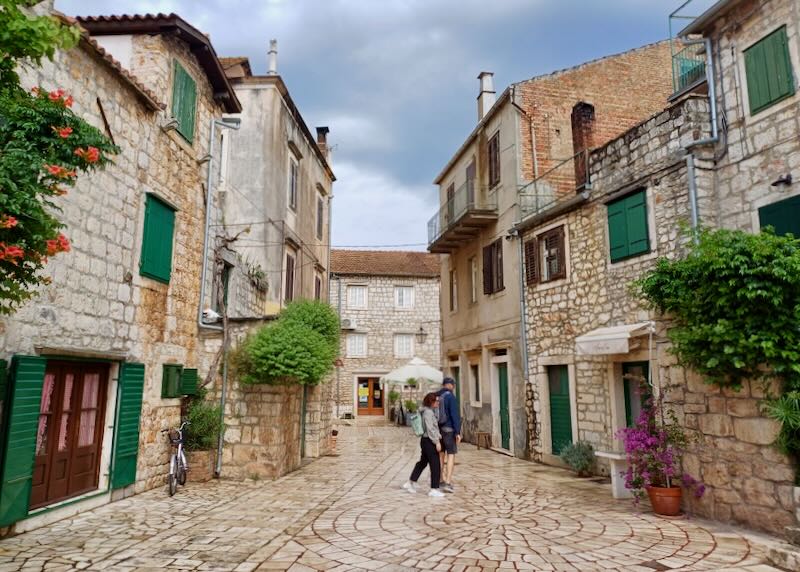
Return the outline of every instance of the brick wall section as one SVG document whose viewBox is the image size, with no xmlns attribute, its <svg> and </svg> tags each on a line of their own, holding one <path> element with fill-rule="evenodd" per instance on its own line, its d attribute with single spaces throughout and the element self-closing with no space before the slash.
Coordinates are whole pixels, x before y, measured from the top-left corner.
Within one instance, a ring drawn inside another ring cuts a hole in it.
<svg viewBox="0 0 800 572">
<path fill-rule="evenodd" d="M 573 106 L 579 102 L 589 103 L 595 107 L 592 140 L 593 144 L 601 145 L 663 108 L 672 90 L 670 42 L 660 42 L 623 53 L 599 59 L 568 69 L 515 84 L 517 102 L 532 119 L 535 133 L 538 174 L 543 174 L 574 154 L 571 115 Z M 532 144 L 528 122 L 524 118 L 520 120 L 519 145 L 520 172 L 523 180 L 532 180 L 534 176 Z M 565 176 L 571 177 L 572 165 L 571 161 Z"/>
</svg>

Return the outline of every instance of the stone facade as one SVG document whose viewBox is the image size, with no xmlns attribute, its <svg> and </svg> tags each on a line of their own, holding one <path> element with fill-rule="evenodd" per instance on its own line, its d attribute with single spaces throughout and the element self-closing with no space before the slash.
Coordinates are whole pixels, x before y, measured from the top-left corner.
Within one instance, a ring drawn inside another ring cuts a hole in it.
<svg viewBox="0 0 800 572">
<path fill-rule="evenodd" d="M 442 230 L 429 237 L 429 251 L 442 253 L 442 304 L 443 329 L 442 364 L 454 377 L 458 377 L 465 392 L 462 402 L 465 440 L 475 442 L 475 432 L 490 432 L 494 446 L 505 447 L 516 456 L 530 458 L 534 453 L 527 428 L 526 400 L 531 398 L 525 348 L 522 340 L 519 242 L 502 240 L 531 205 L 550 201 L 560 192 L 574 193 L 575 181 L 572 156 L 605 142 L 662 108 L 671 88 L 669 43 L 663 42 L 591 61 L 571 68 L 512 84 L 480 119 L 476 128 L 434 181 L 439 185 L 441 209 L 428 226 Z M 483 285 L 485 267 L 483 249 L 499 240 L 502 249 L 503 287 L 488 293 Z M 448 189 L 454 188 L 454 205 L 468 204 L 466 182 L 472 175 L 475 196 L 464 217 L 452 215 L 453 206 L 448 206 Z M 498 136 L 499 181 L 491 185 L 489 180 L 488 141 Z M 504 435 L 500 399 L 500 377 L 507 376 L 508 434 Z M 452 275 L 456 282 L 455 303 L 451 309 L 449 290 Z M 481 221 L 470 220 L 472 212 L 480 215 Z M 578 117 L 577 108 L 586 111 Z"/>
<path fill-rule="evenodd" d="M 716 142 L 711 128 L 711 106 L 706 95 L 689 95 L 592 153 L 590 162 L 591 190 L 573 199 L 566 198 L 533 214 L 519 225 L 526 242 L 536 240 L 549 230 L 563 226 L 566 276 L 558 281 L 528 284 L 526 294 L 531 372 L 537 376 L 529 388 L 529 429 L 538 458 L 547 460 L 552 448 L 547 366 L 568 365 L 573 439 L 589 440 L 599 451 L 621 451 L 622 445 L 613 435 L 627 423 L 623 374 L 627 363 L 649 364 L 655 390 L 660 392 L 695 441 L 684 460 L 684 469 L 707 485 L 701 500 L 686 499 L 693 513 L 778 533 L 798 519 L 793 465 L 772 446 L 780 426 L 760 413 L 763 398 L 779 389 L 749 382 L 739 392 L 707 385 L 699 375 L 680 366 L 669 350 L 669 321 L 646 310 L 630 291 L 629 284 L 653 267 L 658 257 L 676 258 L 685 254 L 686 238 L 681 229 L 692 221 L 688 161 L 694 161 L 698 220 L 704 226 L 760 231 L 759 208 L 798 195 L 791 185 L 771 184 L 800 164 L 796 115 L 799 98 L 796 93 L 756 114 L 750 112 L 740 77 L 745 77 L 743 49 L 785 24 L 794 76 L 798 77 L 798 8 L 795 2 L 777 0 L 719 4 L 692 32 L 703 32 L 712 40 L 712 57 L 718 73 L 715 77 L 717 112 L 726 118 Z M 610 262 L 608 203 L 640 191 L 645 192 L 649 251 L 618 262 Z M 652 339 L 645 328 L 633 329 L 627 353 L 585 355 L 576 351 L 576 338 L 599 328 L 650 323 L 655 324 Z M 600 472 L 609 471 L 601 459 Z"/>
<path fill-rule="evenodd" d="M 330 382 L 335 405 L 334 415 L 340 417 L 350 414 L 359 416 L 358 380 L 376 378 L 406 364 L 415 356 L 436 367 L 440 353 L 439 285 L 435 256 L 419 253 L 415 255 L 434 259 L 432 270 L 421 269 L 408 271 L 398 265 L 395 272 L 391 268 L 379 269 L 365 265 L 362 271 L 355 273 L 337 262 L 337 254 L 356 251 L 334 251 L 332 258 L 332 277 L 330 303 L 338 311 L 342 321 L 349 320 L 350 326 L 341 332 L 341 365 L 333 372 Z M 427 334 L 424 344 L 413 340 L 411 354 L 400 357 L 395 353 L 395 335 L 400 334 L 414 337 L 421 326 Z M 409 308 L 397 308 L 394 289 L 400 286 L 413 288 L 413 306 Z M 348 336 L 363 334 L 366 338 L 366 354 L 358 357 L 348 353 Z M 348 302 L 348 290 L 350 286 L 366 287 L 366 307 L 353 307 Z M 370 414 L 383 414 L 388 412 L 388 398 L 384 395 L 380 411 L 374 411 Z M 383 253 L 392 259 L 406 254 L 401 252 Z"/>
</svg>

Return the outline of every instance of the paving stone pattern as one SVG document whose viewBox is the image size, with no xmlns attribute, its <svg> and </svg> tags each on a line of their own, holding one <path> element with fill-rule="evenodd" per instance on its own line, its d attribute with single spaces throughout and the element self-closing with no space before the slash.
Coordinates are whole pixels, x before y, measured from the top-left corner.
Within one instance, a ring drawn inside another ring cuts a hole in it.
<svg viewBox="0 0 800 572">
<path fill-rule="evenodd" d="M 361 424 L 340 429 L 339 456 L 322 458 L 277 481 L 215 482 L 190 485 L 171 499 L 159 488 L 23 535 L 0 541 L 0 572 L 15 570 L 217 570 L 222 571 L 289 570 L 293 571 L 418 570 L 469 571 L 504 569 L 552 571 L 616 570 L 629 572 L 720 570 L 777 571 L 763 563 L 763 550 L 753 536 L 694 520 L 658 518 L 646 512 L 637 513 L 627 501 L 611 501 L 609 486 L 572 477 L 568 472 L 464 446 L 457 465 L 456 494 L 440 499 L 406 493 L 399 488 L 409 473 L 419 447 L 408 429 Z"/>
</svg>

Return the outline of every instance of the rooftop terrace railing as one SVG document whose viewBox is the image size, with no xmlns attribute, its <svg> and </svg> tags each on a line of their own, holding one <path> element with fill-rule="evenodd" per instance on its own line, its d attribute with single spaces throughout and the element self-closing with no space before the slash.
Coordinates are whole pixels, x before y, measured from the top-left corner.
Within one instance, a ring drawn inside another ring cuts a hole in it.
<svg viewBox="0 0 800 572">
<path fill-rule="evenodd" d="M 428 241 L 429 245 L 435 242 L 451 227 L 464 217 L 468 213 L 472 211 L 497 211 L 497 198 L 495 192 L 482 193 L 474 180 L 469 180 L 461 185 L 428 222 Z"/>
</svg>

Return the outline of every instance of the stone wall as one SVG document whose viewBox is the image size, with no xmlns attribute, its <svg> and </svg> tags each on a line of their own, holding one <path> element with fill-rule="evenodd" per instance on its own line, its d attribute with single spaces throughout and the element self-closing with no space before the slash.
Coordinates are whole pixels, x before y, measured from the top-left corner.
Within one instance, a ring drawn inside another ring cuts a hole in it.
<svg viewBox="0 0 800 572">
<path fill-rule="evenodd" d="M 331 305 L 335 308 L 341 307 L 340 316 L 357 322 L 357 330 L 342 330 L 340 349 L 343 363 L 330 377 L 334 401 L 340 417 L 348 412 L 357 415 L 355 381 L 358 376 L 377 377 L 407 363 L 412 357 L 397 358 L 394 354 L 394 333 L 415 334 L 421 325 L 428 334 L 424 345 L 414 342 L 414 354 L 434 367 L 438 366 L 440 359 L 439 284 L 438 277 L 408 277 L 345 275 L 333 279 L 331 285 Z M 368 356 L 364 357 L 352 357 L 347 355 L 347 335 L 352 332 L 366 333 Z M 347 288 L 349 284 L 367 285 L 367 309 L 349 308 L 347 304 Z M 413 309 L 395 309 L 394 286 L 413 286 L 415 290 Z M 342 300 L 339 305 L 340 283 Z"/>
</svg>

